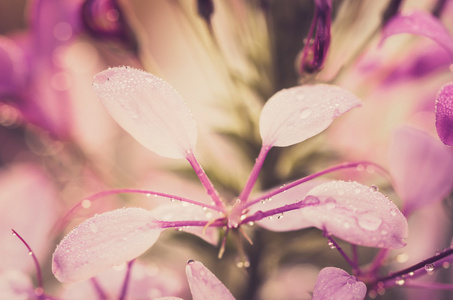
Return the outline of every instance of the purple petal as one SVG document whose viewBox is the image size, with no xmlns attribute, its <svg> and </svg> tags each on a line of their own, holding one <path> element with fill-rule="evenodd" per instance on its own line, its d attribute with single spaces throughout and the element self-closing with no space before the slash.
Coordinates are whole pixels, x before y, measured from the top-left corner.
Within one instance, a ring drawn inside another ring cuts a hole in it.
<svg viewBox="0 0 453 300">
<path fill-rule="evenodd" d="M 18 93 L 25 83 L 27 78 L 28 67 L 22 49 L 13 40 L 3 36 L 0 36 L 0 68 L 2 71 L 0 74 L 0 98 Z"/>
<path fill-rule="evenodd" d="M 381 44 L 389 37 L 398 34 L 405 33 L 418 35 L 426 37 L 434 41 L 447 50 L 453 60 L 453 39 L 443 24 L 435 17 L 428 12 L 420 11 L 415 11 L 411 13 L 403 15 L 401 14 L 397 15 L 391 19 L 389 21 L 383 29 L 380 44 Z"/>
<path fill-rule="evenodd" d="M 404 212 L 408 213 L 419 207 L 441 200 L 453 187 L 453 176 L 451 176 L 451 170 L 453 170 L 453 153 L 439 141 L 435 139 L 428 134 L 419 130 L 409 127 L 401 127 L 395 131 L 389 154 L 390 171 L 396 184 L 396 189 L 399 195 L 404 200 Z"/>
<path fill-rule="evenodd" d="M 286 89 L 280 91 L 270 98 L 264 106 L 260 118 L 260 133 L 263 140 L 263 145 L 283 147 L 292 145 L 303 141 L 318 134 L 327 128 L 335 118 L 355 107 L 360 105 L 360 100 L 351 93 L 337 86 L 322 84 L 316 85 L 302 86 Z"/>
<path fill-rule="evenodd" d="M 226 300 L 235 299 L 228 289 L 221 283 L 217 277 L 200 262 L 190 260 L 186 267 L 186 273 L 188 280 L 190 289 L 192 294 L 193 300 L 208 300 L 213 299 Z"/>
<path fill-rule="evenodd" d="M 320 203 L 315 206 L 305 207 L 299 210 L 300 222 L 299 228 L 316 227 L 342 239 L 354 244 L 372 247 L 387 248 L 400 248 L 406 245 L 402 240 L 407 237 L 408 227 L 407 220 L 393 203 L 389 199 L 379 192 L 374 189 L 356 182 L 332 181 L 318 185 L 308 192 L 306 196 L 313 196 L 319 199 Z"/>
<path fill-rule="evenodd" d="M 436 102 L 436 126 L 437 132 L 441 141 L 446 145 L 453 146 L 453 83 L 450 83 L 443 86 L 440 90 L 437 95 Z"/>
<path fill-rule="evenodd" d="M 364 299 L 367 291 L 366 285 L 362 282 L 357 280 L 354 276 L 350 275 L 345 271 L 341 269 L 332 267 L 326 267 L 320 271 L 313 293 L 313 300 L 326 300 L 330 299 L 355 300 Z"/>
<path fill-rule="evenodd" d="M 183 202 L 177 202 L 166 205 L 162 205 L 155 208 L 150 213 L 157 219 L 161 221 L 183 221 L 187 220 L 194 221 L 209 221 L 219 217 L 218 213 L 210 210 L 205 210 L 203 207 L 197 206 Z M 205 231 L 203 227 L 184 227 L 182 230 L 193 234 L 198 236 L 208 242 L 216 246 L 218 242 L 218 230 L 215 228 L 207 228 Z"/>
<path fill-rule="evenodd" d="M 193 151 L 197 136 L 196 125 L 189 110 L 181 96 L 167 83 L 156 76 L 140 70 L 126 67 L 118 67 L 103 71 L 95 76 L 93 86 L 96 94 L 111 115 L 120 125 L 143 145 L 161 156 L 173 158 L 185 158 L 188 151 Z"/>
<path fill-rule="evenodd" d="M 132 260 L 140 255 L 153 245 L 159 236 L 161 231 L 154 223 L 154 218 L 149 211 L 139 208 L 123 208 L 98 215 L 85 221 L 67 235 L 57 247 L 53 255 L 52 267 L 52 271 L 57 279 L 62 282 L 74 282 L 84 280 L 94 276 L 101 271 L 110 267 L 116 265 Z"/>
</svg>

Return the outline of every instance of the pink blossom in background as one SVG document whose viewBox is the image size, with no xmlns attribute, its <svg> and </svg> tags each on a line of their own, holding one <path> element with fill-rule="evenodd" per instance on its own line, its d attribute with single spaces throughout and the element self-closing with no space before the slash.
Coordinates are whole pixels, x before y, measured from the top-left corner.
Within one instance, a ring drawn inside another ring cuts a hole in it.
<svg viewBox="0 0 453 300">
<path fill-rule="evenodd" d="M 451 82 L 453 50 L 452 2 L 443 0 L 369 1 L 200 1 L 26 0 L 0 2 L 0 299 L 64 300 L 69 299 L 121 300 L 152 299 L 450 299 L 453 289 L 451 267 L 453 256 L 451 225 L 453 207 Z"/>
</svg>

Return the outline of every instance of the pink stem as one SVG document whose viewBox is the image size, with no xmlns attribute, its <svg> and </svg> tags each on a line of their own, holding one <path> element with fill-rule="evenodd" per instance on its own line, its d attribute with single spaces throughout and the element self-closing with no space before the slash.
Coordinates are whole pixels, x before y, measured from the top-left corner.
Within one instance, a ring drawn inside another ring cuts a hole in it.
<svg viewBox="0 0 453 300">
<path fill-rule="evenodd" d="M 207 176 L 205 172 L 199 163 L 196 159 L 192 151 L 188 151 L 187 154 L 186 158 L 191 165 L 207 193 L 211 198 L 214 202 L 217 207 L 216 210 L 219 211 L 225 212 L 225 208 L 223 203 L 221 200 L 219 195 L 214 186 Z"/>
<path fill-rule="evenodd" d="M 195 226 L 198 227 L 205 227 L 208 223 L 210 228 L 211 227 L 223 227 L 225 224 L 225 219 L 218 219 L 213 222 L 203 221 L 163 221 L 157 220 L 153 222 L 158 224 L 160 228 L 179 228 Z"/>
<path fill-rule="evenodd" d="M 440 283 L 434 282 L 415 282 L 409 281 L 404 284 L 404 287 L 419 288 L 429 289 L 444 290 L 453 290 L 453 284 Z"/>
<path fill-rule="evenodd" d="M 31 248 L 23 238 L 13 229 L 12 230 L 12 234 L 19 238 L 21 241 L 27 248 L 29 252 L 29 253 L 32 257 L 35 265 L 37 277 L 37 288 L 43 293 L 40 295 L 38 295 L 40 299 L 43 294 L 44 289 L 43 288 L 43 282 L 41 269 L 38 261 L 37 258 Z"/>
<path fill-rule="evenodd" d="M 249 202 L 245 207 L 251 206 L 263 200 L 270 198 L 287 190 L 301 184 L 326 174 L 345 169 L 352 168 L 356 168 L 359 166 L 373 166 L 387 174 L 388 174 L 386 170 L 382 167 L 374 163 L 365 161 L 358 162 L 347 162 L 336 165 L 328 168 L 316 173 L 307 176 L 287 184 L 281 187 L 275 189 Z"/>
<path fill-rule="evenodd" d="M 326 236 L 331 244 L 335 246 L 336 249 L 340 254 L 352 268 L 354 274 L 358 274 L 359 273 L 359 269 L 358 267 L 348 256 L 339 245 L 330 235 L 326 235 Z"/>
<path fill-rule="evenodd" d="M 215 211 L 224 212 L 223 209 L 216 206 L 211 205 L 178 196 L 165 193 L 151 191 L 147 190 L 135 189 L 111 189 L 113 190 L 108 190 L 97 193 L 85 198 L 85 199 L 80 201 L 75 205 L 66 213 L 55 227 L 55 228 L 59 229 L 65 226 L 65 222 L 69 217 L 73 213 L 82 206 L 85 201 L 93 201 L 112 195 L 126 193 L 133 193 L 157 196 L 160 196 L 171 200 L 175 200 L 184 202 L 211 209 Z"/>
<path fill-rule="evenodd" d="M 108 299 L 107 296 L 104 291 L 95 277 L 92 277 L 90 280 L 93 285 L 95 290 L 98 295 L 98 299 L 101 300 L 106 300 Z"/>
<path fill-rule="evenodd" d="M 126 298 L 127 290 L 129 285 L 130 279 L 131 271 L 134 261 L 135 263 L 135 258 L 127 263 L 127 269 L 126 274 L 121 291 L 121 293 L 118 299 L 120 300 L 124 300 Z"/>
<path fill-rule="evenodd" d="M 271 148 L 271 146 L 263 145 L 257 158 L 254 166 L 244 187 L 244 188 L 238 198 L 245 204 L 247 202 L 251 192 L 257 180 L 258 176 L 263 164 L 266 157 L 268 153 Z"/>
<path fill-rule="evenodd" d="M 245 224 L 249 222 L 255 222 L 263 219 L 267 217 L 269 217 L 286 212 L 298 209 L 309 206 L 311 206 L 319 204 L 319 200 L 315 197 L 307 197 L 307 198 L 301 201 L 295 203 L 284 205 L 284 206 L 273 209 L 266 211 L 258 211 L 256 212 L 252 215 L 242 220 L 240 224 Z"/>
</svg>

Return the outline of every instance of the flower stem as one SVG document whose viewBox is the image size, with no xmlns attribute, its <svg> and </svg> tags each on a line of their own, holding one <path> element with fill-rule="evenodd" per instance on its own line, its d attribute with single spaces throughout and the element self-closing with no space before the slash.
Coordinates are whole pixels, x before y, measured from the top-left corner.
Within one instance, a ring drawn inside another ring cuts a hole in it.
<svg viewBox="0 0 453 300">
<path fill-rule="evenodd" d="M 267 146 L 263 145 L 257 158 L 254 166 L 244 187 L 244 188 L 238 198 L 245 204 L 247 202 L 251 192 L 257 180 L 258 176 L 263 164 L 266 157 L 268 153 L 271 148 L 271 146 Z"/>
<path fill-rule="evenodd" d="M 199 163 L 196 159 L 192 151 L 188 151 L 187 154 L 186 158 L 196 173 L 200 181 L 208 194 L 214 202 L 217 207 L 216 211 L 225 211 L 224 203 L 221 200 L 219 195 L 214 186 L 207 176 L 205 172 Z"/>
<path fill-rule="evenodd" d="M 361 161 L 357 162 L 347 162 L 336 165 L 328 168 L 321 171 L 302 178 L 275 189 L 247 203 L 246 207 L 251 206 L 263 200 L 270 198 L 287 190 L 301 184 L 309 181 L 316 178 L 333 172 L 343 170 L 343 169 L 364 167 L 365 168 L 369 166 L 374 167 L 388 175 L 388 172 L 384 168 L 374 163 L 366 161 Z"/>
<path fill-rule="evenodd" d="M 121 293 L 118 299 L 120 300 L 124 300 L 126 298 L 127 290 L 129 285 L 130 279 L 131 271 L 134 261 L 135 263 L 135 258 L 127 263 L 127 269 L 125 277 L 121 291 Z"/>
<path fill-rule="evenodd" d="M 359 273 L 359 269 L 356 263 L 348 257 L 348 256 L 343 250 L 340 246 L 330 235 L 326 235 L 330 244 L 335 247 L 335 248 L 346 261 L 352 268 L 352 270 L 354 274 L 358 274 Z"/>
</svg>

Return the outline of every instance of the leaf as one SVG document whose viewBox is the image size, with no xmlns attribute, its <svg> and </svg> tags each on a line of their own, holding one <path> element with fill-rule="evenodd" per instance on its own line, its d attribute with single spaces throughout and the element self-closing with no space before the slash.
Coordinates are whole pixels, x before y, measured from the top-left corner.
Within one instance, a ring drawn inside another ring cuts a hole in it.
<svg viewBox="0 0 453 300">
<path fill-rule="evenodd" d="M 192 294 L 193 300 L 210 300 L 214 299 L 225 300 L 233 300 L 235 299 L 228 289 L 221 283 L 217 277 L 200 262 L 190 260 L 186 267 L 186 273 L 188 280 L 190 289 Z"/>
<path fill-rule="evenodd" d="M 155 219 L 149 211 L 139 208 L 123 208 L 101 214 L 93 217 L 85 221 L 69 233 L 60 243 L 53 254 L 52 271 L 57 279 L 62 282 L 74 282 L 84 280 L 94 276 L 105 269 L 134 259 L 142 254 L 156 242 L 162 230 L 154 224 Z"/>
<path fill-rule="evenodd" d="M 426 37 L 432 40 L 447 50 L 452 60 L 453 58 L 453 39 L 443 24 L 435 17 L 428 12 L 420 11 L 414 11 L 408 14 L 399 14 L 390 19 L 382 31 L 382 35 L 380 45 L 382 45 L 387 38 L 394 35 L 404 33 L 417 35 Z"/>
<path fill-rule="evenodd" d="M 450 83 L 443 86 L 439 91 L 437 95 L 435 111 L 436 111 L 436 126 L 437 132 L 441 141 L 446 145 L 453 146 L 453 83 Z"/>
<path fill-rule="evenodd" d="M 313 293 L 313 300 L 326 300 L 330 299 L 355 300 L 364 299 L 367 291 L 366 285 L 362 282 L 357 280 L 354 276 L 350 275 L 345 271 L 341 269 L 332 267 L 326 267 L 320 271 Z"/>
<path fill-rule="evenodd" d="M 162 156 L 172 158 L 183 158 L 187 156 L 187 151 L 192 151 L 195 145 L 197 136 L 196 125 L 189 109 L 182 98 L 172 86 L 156 76 L 140 70 L 127 67 L 119 67 L 106 70 L 96 75 L 93 83 L 94 91 L 104 106 L 118 124 L 144 146 Z"/>
<path fill-rule="evenodd" d="M 343 114 L 353 108 L 360 105 L 360 100 L 351 93 L 337 86 L 323 84 L 302 86 L 281 90 L 271 97 L 264 106 L 261 113 L 259 127 L 264 146 L 271 146 L 286 147 L 303 141 L 318 134 L 327 128 L 335 118 Z"/>
<path fill-rule="evenodd" d="M 390 171 L 395 182 L 398 195 L 404 200 L 404 212 L 408 213 L 419 207 L 441 200 L 453 187 L 453 176 L 451 176 L 451 170 L 453 170 L 453 153 L 439 141 L 435 139 L 428 134 L 417 129 L 405 126 L 400 128 L 395 131 L 389 154 Z"/>
</svg>

